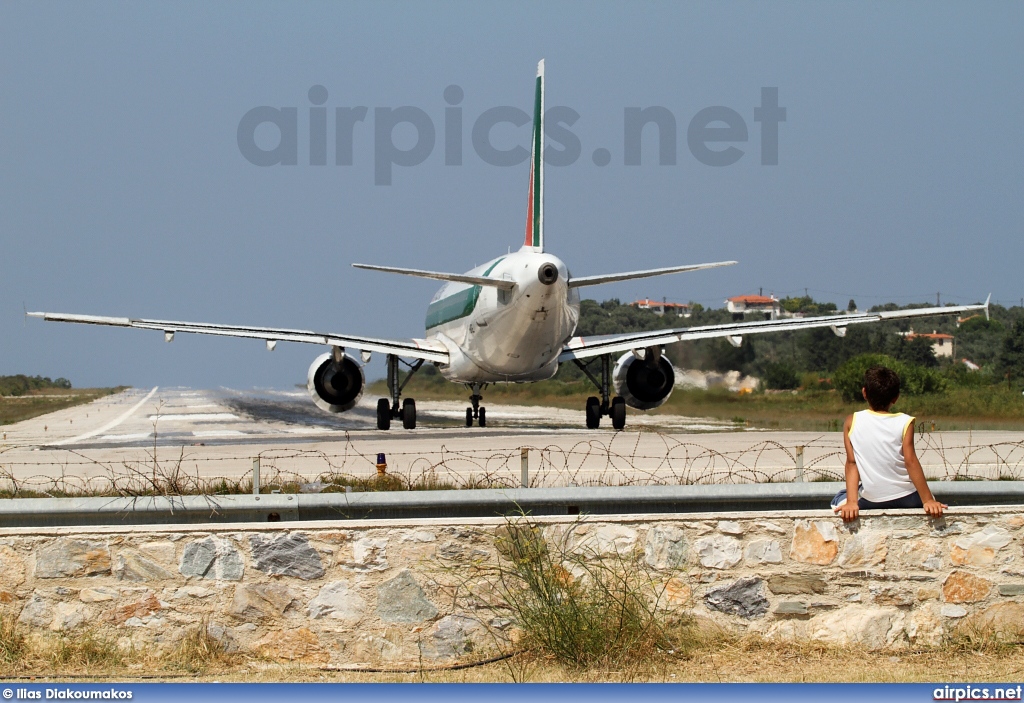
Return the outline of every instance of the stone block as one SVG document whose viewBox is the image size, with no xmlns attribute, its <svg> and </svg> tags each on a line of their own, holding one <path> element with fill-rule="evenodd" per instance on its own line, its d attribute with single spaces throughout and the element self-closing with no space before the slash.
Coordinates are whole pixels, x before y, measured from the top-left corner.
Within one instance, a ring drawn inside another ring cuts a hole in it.
<svg viewBox="0 0 1024 703">
<path fill-rule="evenodd" d="M 737 539 L 720 535 L 712 535 L 699 538 L 695 544 L 695 549 L 702 567 L 718 569 L 729 569 L 738 564 L 742 557 L 741 543 Z"/>
<path fill-rule="evenodd" d="M 843 646 L 855 645 L 865 647 L 870 650 L 882 649 L 893 644 L 904 632 L 905 616 L 894 609 L 882 608 L 875 608 L 853 605 L 812 618 L 809 622 L 811 626 L 809 630 L 811 639 Z"/>
<path fill-rule="evenodd" d="M 131 618 L 143 618 L 156 612 L 162 609 L 162 605 L 153 593 L 149 592 L 142 598 L 133 602 L 111 609 L 104 615 L 104 619 L 116 625 L 124 624 Z"/>
<path fill-rule="evenodd" d="M 159 540 L 151 542 L 146 542 L 142 543 L 137 546 L 137 551 L 152 560 L 165 565 L 172 565 L 176 564 L 176 548 L 173 542 L 166 540 Z"/>
<path fill-rule="evenodd" d="M 119 597 L 118 589 L 100 586 L 98 587 L 82 589 L 79 594 L 79 598 L 82 602 L 87 603 L 103 602 L 115 600 Z"/>
<path fill-rule="evenodd" d="M 0 588 L 0 604 L 8 604 L 16 602 L 18 599 L 16 593 L 10 590 L 4 588 Z"/>
<path fill-rule="evenodd" d="M 349 625 L 354 625 L 362 619 L 366 611 L 366 601 L 344 581 L 334 581 L 324 585 L 316 596 L 309 602 L 307 609 L 309 616 L 315 619 L 327 618 L 340 621 Z"/>
<path fill-rule="evenodd" d="M 964 571 L 953 571 L 942 584 L 943 600 L 949 603 L 977 602 L 985 599 L 991 591 L 993 585 L 991 581 Z"/>
<path fill-rule="evenodd" d="M 883 606 L 910 607 L 914 606 L 916 602 L 916 598 L 912 592 L 899 586 L 871 586 L 869 589 L 872 595 L 872 599 L 875 604 Z"/>
<path fill-rule="evenodd" d="M 24 559 L 13 549 L 9 546 L 5 545 L 0 545 L 0 584 L 9 588 L 15 588 L 21 585 L 25 580 L 26 571 Z"/>
<path fill-rule="evenodd" d="M 1003 596 L 1019 596 L 1024 595 L 1024 584 L 998 584 L 998 593 Z"/>
<path fill-rule="evenodd" d="M 111 555 L 106 543 L 84 539 L 62 537 L 38 550 L 36 556 L 35 576 L 42 579 L 93 576 L 111 573 Z"/>
<path fill-rule="evenodd" d="M 361 572 L 383 571 L 389 568 L 386 553 L 388 538 L 362 538 L 355 540 L 352 544 L 352 560 L 341 564 L 344 569 Z"/>
<path fill-rule="evenodd" d="M 742 535 L 744 531 L 742 526 L 739 522 L 727 520 L 718 521 L 717 529 L 724 534 L 737 536 Z"/>
<path fill-rule="evenodd" d="M 796 601 L 783 601 L 778 604 L 774 612 L 778 616 L 801 616 L 809 614 L 809 609 L 806 603 Z"/>
<path fill-rule="evenodd" d="M 919 570 L 935 571 L 941 568 L 941 557 L 942 545 L 937 539 L 912 539 L 903 544 L 899 557 L 903 565 L 910 569 Z"/>
<path fill-rule="evenodd" d="M 749 619 L 763 615 L 770 606 L 764 592 L 764 582 L 759 577 L 747 577 L 737 580 L 728 586 L 710 591 L 704 596 L 705 604 L 711 609 Z"/>
<path fill-rule="evenodd" d="M 136 552 L 128 551 L 121 551 L 116 558 L 113 569 L 114 576 L 119 580 L 124 580 L 136 582 L 148 582 L 164 580 L 174 578 L 173 574 L 151 559 Z"/>
<path fill-rule="evenodd" d="M 423 591 L 409 570 L 404 570 L 392 579 L 377 587 L 377 614 L 384 622 L 397 623 L 415 623 L 430 620 L 436 617 L 438 613 L 437 609 L 426 597 Z"/>
<path fill-rule="evenodd" d="M 666 582 L 664 590 L 664 598 L 666 605 L 673 606 L 684 606 L 690 603 L 692 596 L 692 590 L 689 584 L 678 578 L 672 578 Z"/>
<path fill-rule="evenodd" d="M 193 541 L 185 545 L 178 571 L 186 577 L 195 577 L 211 579 L 235 581 L 242 580 L 244 564 L 240 553 L 233 543 L 226 539 L 210 536 L 200 540 Z"/>
<path fill-rule="evenodd" d="M 791 545 L 790 556 L 793 560 L 805 563 L 824 565 L 830 564 L 835 558 L 838 553 L 838 543 L 835 527 L 831 522 L 819 521 L 800 520 L 795 523 L 793 540 Z"/>
<path fill-rule="evenodd" d="M 270 618 L 280 617 L 295 599 L 294 595 L 286 585 L 277 583 L 256 583 L 236 586 L 233 598 L 228 610 L 228 614 L 238 619 L 249 622 L 258 622 Z"/>
<path fill-rule="evenodd" d="M 750 565 L 773 564 L 778 564 L 783 562 L 782 554 L 780 545 L 778 541 L 774 539 L 758 539 L 750 542 L 747 546 L 744 553 L 746 563 Z"/>
<path fill-rule="evenodd" d="M 318 579 L 325 574 L 319 552 L 310 545 L 306 536 L 300 532 L 268 538 L 262 535 L 250 535 L 250 543 L 255 569 L 271 575 L 293 576 L 304 580 Z"/>
<path fill-rule="evenodd" d="M 963 606 L 951 604 L 946 604 L 941 607 L 940 612 L 943 617 L 954 619 L 962 618 L 967 615 L 967 611 Z"/>
<path fill-rule="evenodd" d="M 934 605 L 929 605 L 918 609 L 908 616 L 906 622 L 906 632 L 908 640 L 915 646 L 936 647 L 942 644 L 944 633 L 944 627 L 941 619 L 935 612 Z M 947 607 L 957 607 L 955 606 L 943 606 Z"/>
<path fill-rule="evenodd" d="M 1004 547 L 1011 543 L 1012 538 L 1008 531 L 995 525 L 989 525 L 981 531 L 959 537 L 950 548 L 950 560 L 957 565 L 970 565 L 983 566 L 992 564 L 995 560 L 996 553 Z"/>
<path fill-rule="evenodd" d="M 485 627 L 475 619 L 457 614 L 443 617 L 433 626 L 429 641 L 429 645 L 423 648 L 424 654 L 431 659 L 452 659 L 466 656 L 481 648 L 481 643 L 487 632 Z"/>
<path fill-rule="evenodd" d="M 586 553 L 592 553 L 598 556 L 626 556 L 634 549 L 638 536 L 636 530 L 622 525 L 604 524 L 592 529 L 576 544 L 576 548 Z"/>
<path fill-rule="evenodd" d="M 682 567 L 686 562 L 688 554 L 688 548 L 683 530 L 677 527 L 670 526 L 655 526 L 648 530 L 645 541 L 644 552 L 645 563 L 653 569 L 662 570 L 673 570 Z"/>
<path fill-rule="evenodd" d="M 253 650 L 259 656 L 279 661 L 295 661 L 307 663 L 325 663 L 329 661 L 330 657 L 328 653 L 321 645 L 316 635 L 309 628 L 301 627 L 295 629 L 271 631 L 253 645 Z"/>
<path fill-rule="evenodd" d="M 761 528 L 767 531 L 778 534 L 785 534 L 786 530 L 778 524 L 770 522 L 764 521 L 755 523 L 756 526 Z"/>
<path fill-rule="evenodd" d="M 767 583 L 769 588 L 773 594 L 782 595 L 787 594 L 806 594 L 810 593 L 821 594 L 827 590 L 827 582 L 819 575 L 783 573 L 770 576 Z"/>
<path fill-rule="evenodd" d="M 49 629 L 56 632 L 62 632 L 74 629 L 84 623 L 87 619 L 89 615 L 85 607 L 79 604 L 62 602 L 57 602 L 53 609 L 53 618 L 49 626 Z"/>
<path fill-rule="evenodd" d="M 1009 601 L 1003 601 L 978 612 L 962 620 L 958 629 L 969 634 L 986 637 L 990 636 L 1009 641 L 1017 641 L 1024 636 L 1024 603 Z"/>
<path fill-rule="evenodd" d="M 25 625 L 38 628 L 47 627 L 53 619 L 52 607 L 48 600 L 40 592 L 35 591 L 19 615 L 18 622 Z"/>
<path fill-rule="evenodd" d="M 838 565 L 843 568 L 862 568 L 884 564 L 887 554 L 887 537 L 886 532 L 863 530 L 848 538 L 839 557 Z"/>
</svg>

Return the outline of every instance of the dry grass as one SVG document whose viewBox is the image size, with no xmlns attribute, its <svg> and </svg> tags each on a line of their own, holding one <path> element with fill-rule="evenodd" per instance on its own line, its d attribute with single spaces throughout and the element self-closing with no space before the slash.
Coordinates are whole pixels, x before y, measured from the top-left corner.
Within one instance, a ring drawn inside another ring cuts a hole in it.
<svg viewBox="0 0 1024 703">
<path fill-rule="evenodd" d="M 11 424 L 56 411 L 88 403 L 102 397 L 123 391 L 127 387 L 83 389 L 49 389 L 32 391 L 20 396 L 0 396 L 0 425 Z"/>
</svg>

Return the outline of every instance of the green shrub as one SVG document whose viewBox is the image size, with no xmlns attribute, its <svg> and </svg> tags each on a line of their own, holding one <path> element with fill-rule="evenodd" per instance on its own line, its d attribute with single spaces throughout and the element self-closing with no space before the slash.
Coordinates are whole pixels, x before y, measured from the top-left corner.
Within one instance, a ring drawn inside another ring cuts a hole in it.
<svg viewBox="0 0 1024 703">
<path fill-rule="evenodd" d="M 862 390 L 865 372 L 873 366 L 884 366 L 893 370 L 899 375 L 901 382 L 901 395 L 918 395 L 944 392 L 947 387 L 947 380 L 938 372 L 903 362 L 883 354 L 864 354 L 851 359 L 838 368 L 832 378 L 833 384 L 844 399 L 850 402 L 863 401 Z"/>
<path fill-rule="evenodd" d="M 761 380 L 766 388 L 776 390 L 789 390 L 798 388 L 800 385 L 800 379 L 792 367 L 786 364 L 774 363 L 766 363 L 761 372 Z"/>
</svg>

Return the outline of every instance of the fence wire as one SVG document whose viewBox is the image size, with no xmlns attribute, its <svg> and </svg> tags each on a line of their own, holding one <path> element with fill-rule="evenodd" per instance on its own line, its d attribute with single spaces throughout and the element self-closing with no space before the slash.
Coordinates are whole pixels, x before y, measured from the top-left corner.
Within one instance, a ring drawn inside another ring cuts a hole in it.
<svg viewBox="0 0 1024 703">
<path fill-rule="evenodd" d="M 348 436 L 331 444 L 331 450 L 292 448 L 265 449 L 248 454 L 215 455 L 206 448 L 189 446 L 123 450 L 115 462 L 90 456 L 88 450 L 49 450 L 36 457 L 0 453 L 0 497 L 54 496 L 226 494 L 252 491 L 254 459 L 260 463 L 260 491 L 307 492 L 438 489 L 513 488 L 523 485 L 522 449 L 528 452 L 528 487 L 729 484 L 802 481 L 842 481 L 845 457 L 841 434 L 824 434 L 800 445 L 768 440 L 733 449 L 720 449 L 658 432 L 619 433 L 611 439 L 589 439 L 565 446 L 554 444 L 487 450 L 452 448 L 442 443 L 436 451 L 388 451 L 383 474 L 378 469 L 376 452 L 366 448 L 376 441 Z M 944 444 L 943 435 L 924 433 L 917 440 L 917 452 L 930 480 L 1024 480 L 1024 441 L 989 444 Z"/>
</svg>

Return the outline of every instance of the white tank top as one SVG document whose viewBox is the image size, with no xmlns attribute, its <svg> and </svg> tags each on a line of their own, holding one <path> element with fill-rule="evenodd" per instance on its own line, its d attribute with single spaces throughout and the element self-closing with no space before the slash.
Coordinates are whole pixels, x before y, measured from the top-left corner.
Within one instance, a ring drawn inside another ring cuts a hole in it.
<svg viewBox="0 0 1024 703">
<path fill-rule="evenodd" d="M 903 439 L 914 417 L 901 413 L 880 413 L 869 409 L 854 413 L 849 434 L 861 484 L 860 496 L 871 502 L 882 502 L 896 499 L 914 493 L 916 489 L 907 472 L 903 450 Z"/>
</svg>

